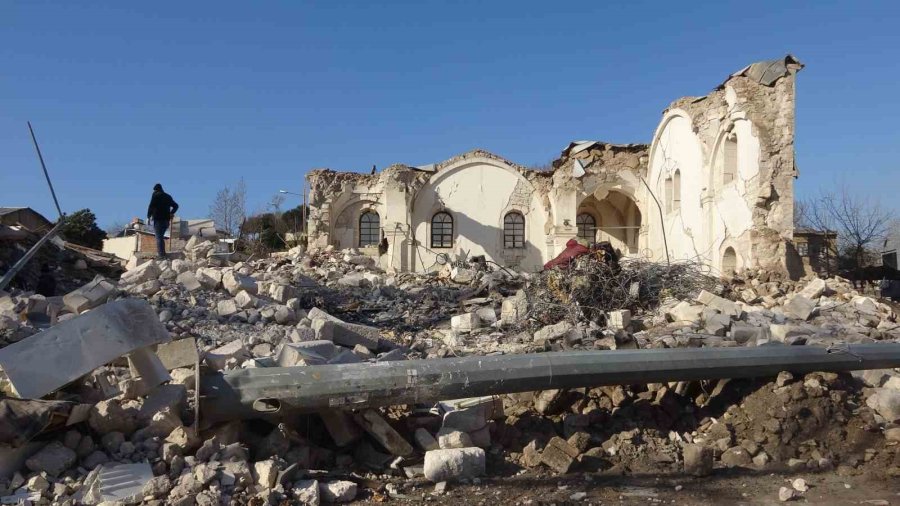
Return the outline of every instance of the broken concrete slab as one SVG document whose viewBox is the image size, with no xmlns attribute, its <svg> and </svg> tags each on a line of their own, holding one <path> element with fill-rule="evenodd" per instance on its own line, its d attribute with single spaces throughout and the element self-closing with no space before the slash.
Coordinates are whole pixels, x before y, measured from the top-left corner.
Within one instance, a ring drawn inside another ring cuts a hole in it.
<svg viewBox="0 0 900 506">
<path fill-rule="evenodd" d="M 224 288 L 233 296 L 234 296 L 243 291 L 252 294 L 257 293 L 257 284 L 255 279 L 251 277 L 242 275 L 232 270 L 224 273 L 222 277 L 222 283 Z"/>
<path fill-rule="evenodd" d="M 478 315 L 474 312 L 470 312 L 459 315 L 456 315 L 451 318 L 451 329 L 452 329 L 458 332 L 470 332 L 481 327 L 481 321 Z"/>
<path fill-rule="evenodd" d="M 171 371 L 178 368 L 193 367 L 199 360 L 199 354 L 195 339 L 191 337 L 159 344 L 156 348 L 156 354 L 166 370 Z"/>
<path fill-rule="evenodd" d="M 358 440 L 362 435 L 362 431 L 349 413 L 342 411 L 330 410 L 320 412 L 319 415 L 332 438 L 335 444 L 339 447 L 345 447 Z"/>
<path fill-rule="evenodd" d="M 403 457 L 411 455 L 415 449 L 398 433 L 393 429 L 375 409 L 367 409 L 353 416 L 359 425 L 393 455 Z"/>
<path fill-rule="evenodd" d="M 820 278 L 816 278 L 808 283 L 799 293 L 801 295 L 811 300 L 816 300 L 823 295 L 827 288 L 825 280 Z"/>
<path fill-rule="evenodd" d="M 206 363 L 216 370 L 221 370 L 225 368 L 228 361 L 234 359 L 238 364 L 252 357 L 251 353 L 246 348 L 240 340 L 236 339 L 209 352 L 205 358 Z"/>
<path fill-rule="evenodd" d="M 579 454 L 579 451 L 565 440 L 555 435 L 546 445 L 541 455 L 541 462 L 561 474 L 568 473 L 574 465 Z"/>
<path fill-rule="evenodd" d="M 108 303 L 85 314 L 61 323 L 42 332 L 0 349 L 0 365 L 18 395 L 24 398 L 39 398 L 115 359 L 137 349 L 168 341 L 170 337 L 164 325 L 160 323 L 156 313 L 147 301 L 136 299 L 129 299 Z"/>
</svg>

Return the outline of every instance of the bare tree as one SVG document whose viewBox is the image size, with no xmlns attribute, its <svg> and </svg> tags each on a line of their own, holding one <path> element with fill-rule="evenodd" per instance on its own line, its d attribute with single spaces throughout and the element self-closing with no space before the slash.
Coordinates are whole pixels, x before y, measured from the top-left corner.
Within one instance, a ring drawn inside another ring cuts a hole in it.
<svg viewBox="0 0 900 506">
<path fill-rule="evenodd" d="M 210 205 L 209 212 L 210 216 L 214 221 L 217 227 L 222 229 L 231 236 L 235 236 L 240 232 L 240 227 L 246 216 L 246 186 L 243 178 L 232 188 L 227 186 L 217 192 L 214 202 Z"/>
<path fill-rule="evenodd" d="M 826 193 L 821 198 L 821 202 L 824 213 L 830 218 L 838 232 L 839 242 L 853 257 L 856 268 L 861 269 L 867 249 L 877 241 L 885 237 L 894 218 L 892 211 L 881 206 L 879 202 L 870 199 L 857 197 L 848 192 L 843 186 L 839 192 Z"/>
</svg>

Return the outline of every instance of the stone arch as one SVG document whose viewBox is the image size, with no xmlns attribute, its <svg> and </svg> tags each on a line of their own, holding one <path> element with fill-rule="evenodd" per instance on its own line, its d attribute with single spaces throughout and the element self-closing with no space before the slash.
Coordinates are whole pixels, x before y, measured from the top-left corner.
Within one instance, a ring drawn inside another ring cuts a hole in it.
<svg viewBox="0 0 900 506">
<path fill-rule="evenodd" d="M 610 190 L 605 192 L 596 192 L 582 199 L 576 207 L 576 215 L 583 213 L 590 214 L 595 220 L 597 230 L 596 241 L 609 241 L 623 253 L 633 255 L 638 253 L 642 213 L 635 199 L 627 193 L 617 190 Z"/>
<path fill-rule="evenodd" d="M 383 223 L 384 214 L 382 205 L 375 200 L 360 198 L 343 199 L 344 201 L 341 206 L 333 215 L 330 225 L 331 244 L 340 249 L 358 246 L 359 230 L 359 221 L 364 212 L 376 212 Z"/>
<path fill-rule="evenodd" d="M 738 257 L 735 250 L 732 246 L 726 246 L 722 252 L 721 267 L 721 272 L 723 276 L 733 276 L 739 267 Z"/>
</svg>

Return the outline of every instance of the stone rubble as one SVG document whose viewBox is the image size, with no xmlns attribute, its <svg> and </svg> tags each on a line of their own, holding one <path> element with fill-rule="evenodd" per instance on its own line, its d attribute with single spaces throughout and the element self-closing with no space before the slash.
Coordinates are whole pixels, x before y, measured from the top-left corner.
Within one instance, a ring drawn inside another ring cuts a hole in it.
<svg viewBox="0 0 900 506">
<path fill-rule="evenodd" d="M 92 472 L 104 464 L 150 462 L 155 476 L 144 485 L 143 495 L 147 504 L 302 503 L 341 503 L 382 494 L 404 495 L 396 480 L 428 480 L 444 491 L 448 482 L 472 482 L 507 464 L 533 473 L 607 472 L 681 472 L 702 478 L 725 468 L 865 471 L 875 465 L 888 476 L 900 476 L 900 372 L 889 370 L 848 374 L 814 373 L 756 380 L 672 383 L 533 392 L 355 412 L 331 411 L 304 417 L 302 425 L 230 422 L 196 431 L 193 408 L 195 371 L 190 360 L 170 369 L 171 382 L 149 387 L 125 363 L 110 363 L 64 390 L 91 405 L 86 421 L 53 433 L 15 476 L 0 480 L 0 497 L 37 493 L 45 504 L 91 504 L 97 494 L 88 492 Z M 193 239 L 183 259 L 134 264 L 118 281 L 99 277 L 50 304 L 27 292 L 0 293 L 0 346 L 16 342 L 46 327 L 45 319 L 27 316 L 53 309 L 61 321 L 120 297 L 147 298 L 174 339 L 191 338 L 199 348 L 203 372 L 258 367 L 293 367 L 552 350 L 809 345 L 900 341 L 894 307 L 861 294 L 840 278 L 791 281 L 752 271 L 686 300 L 665 300 L 657 309 L 613 308 L 601 322 L 564 320 L 535 328 L 527 323 L 529 274 L 454 266 L 432 274 L 390 273 L 377 268 L 375 260 L 352 250 L 306 254 L 299 248 L 270 258 L 230 262 L 211 256 L 208 242 Z M 796 483 L 779 491 L 780 500 L 797 499 L 805 491 Z"/>
</svg>

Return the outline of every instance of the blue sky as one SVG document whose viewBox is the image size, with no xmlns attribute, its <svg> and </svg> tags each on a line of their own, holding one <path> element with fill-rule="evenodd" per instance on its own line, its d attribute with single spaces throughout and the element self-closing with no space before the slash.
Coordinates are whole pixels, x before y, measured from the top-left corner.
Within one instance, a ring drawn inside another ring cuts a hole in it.
<svg viewBox="0 0 900 506">
<path fill-rule="evenodd" d="M 316 167 L 363 171 L 399 162 L 413 165 L 437 162 L 478 146 L 525 165 L 548 162 L 572 139 L 598 139 L 613 142 L 649 142 L 663 110 L 674 98 L 704 94 L 747 63 L 792 53 L 807 65 L 798 80 L 796 152 L 801 175 L 796 187 L 801 196 L 838 184 L 900 210 L 900 127 L 900 2 L 663 2 L 344 2 L 51 2 L 0 1 L 0 206 L 30 206 L 52 217 L 55 212 L 28 135 L 26 120 L 33 123 L 64 212 L 91 207 L 102 226 L 144 215 L 153 183 L 160 181 L 181 205 L 183 217 L 204 217 L 217 190 L 244 177 L 251 211 L 262 209 L 279 188 L 300 192 L 304 171 Z"/>
</svg>

